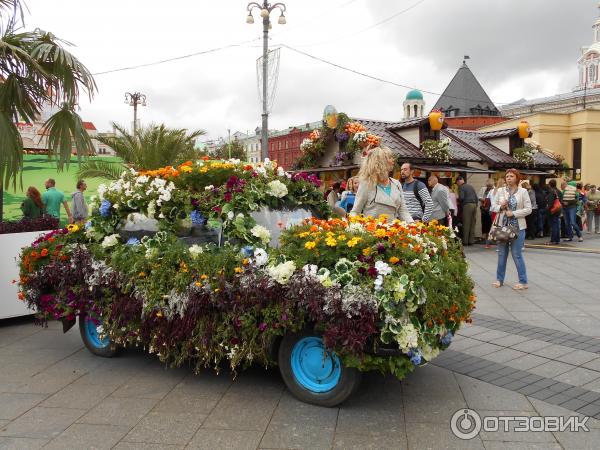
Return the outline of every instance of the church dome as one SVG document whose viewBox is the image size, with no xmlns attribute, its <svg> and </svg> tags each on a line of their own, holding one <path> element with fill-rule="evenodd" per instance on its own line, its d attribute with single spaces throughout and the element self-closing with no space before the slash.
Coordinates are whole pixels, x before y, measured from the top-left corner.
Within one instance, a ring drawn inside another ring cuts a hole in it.
<svg viewBox="0 0 600 450">
<path fill-rule="evenodd" d="M 415 89 L 408 92 L 406 96 L 406 100 L 423 100 L 423 95 L 421 91 Z"/>
</svg>

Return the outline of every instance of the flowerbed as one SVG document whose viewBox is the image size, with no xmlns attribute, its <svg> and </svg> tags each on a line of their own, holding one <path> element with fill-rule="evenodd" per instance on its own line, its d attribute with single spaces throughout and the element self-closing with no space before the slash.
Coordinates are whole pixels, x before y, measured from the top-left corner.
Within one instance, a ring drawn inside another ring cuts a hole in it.
<svg viewBox="0 0 600 450">
<path fill-rule="evenodd" d="M 16 221 L 0 221 L 0 234 L 17 233 L 52 230 L 57 228 L 59 224 L 59 220 L 56 218 L 48 216 L 44 216 L 34 219 L 23 219 Z"/>
<path fill-rule="evenodd" d="M 415 367 L 432 359 L 447 346 L 461 323 L 468 320 L 474 304 L 473 288 L 460 247 L 450 229 L 436 224 L 408 224 L 384 218 L 308 219 L 298 225 L 283 228 L 279 247 L 269 247 L 271 224 L 257 223 L 250 214 L 262 208 L 309 208 L 327 217 L 328 210 L 312 178 L 304 175 L 290 176 L 271 163 L 250 166 L 237 162 L 202 161 L 150 172 L 126 172 L 120 180 L 100 189 L 91 221 L 83 228 L 76 225 L 46 235 L 22 251 L 21 260 L 20 297 L 46 318 L 71 319 L 82 313 L 104 325 L 104 332 L 116 343 L 142 346 L 168 364 L 177 365 L 190 361 L 196 368 L 214 367 L 217 371 L 224 361 L 234 370 L 256 363 L 272 365 L 269 348 L 280 336 L 310 327 L 322 334 L 326 347 L 336 352 L 347 366 L 392 373 L 401 378 Z M 213 244 L 189 245 L 177 237 L 186 222 L 221 227 L 228 239 L 221 248 Z M 133 216 L 157 224 L 158 231 L 140 239 L 123 237 L 121 231 Z M 394 356 L 379 356 L 381 347 L 399 350 Z"/>
</svg>

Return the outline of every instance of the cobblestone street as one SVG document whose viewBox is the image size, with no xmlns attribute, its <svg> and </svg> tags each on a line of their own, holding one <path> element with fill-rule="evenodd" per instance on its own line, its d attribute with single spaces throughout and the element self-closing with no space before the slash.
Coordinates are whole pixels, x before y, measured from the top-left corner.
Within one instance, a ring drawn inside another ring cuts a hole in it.
<svg viewBox="0 0 600 450">
<path fill-rule="evenodd" d="M 0 322 L 0 449 L 183 449 L 297 449 L 403 449 L 447 448 L 524 449 L 596 449 L 600 438 L 600 283 L 600 237 L 586 235 L 586 241 L 570 248 L 585 248 L 588 253 L 530 247 L 524 251 L 530 282 L 528 291 L 515 292 L 509 287 L 517 281 L 513 262 L 509 260 L 506 286 L 496 290 L 491 286 L 496 268 L 496 251 L 477 246 L 467 248 L 478 299 L 472 325 L 464 327 L 449 349 L 430 364 L 417 370 L 402 381 L 372 373 L 366 375 L 360 390 L 339 408 L 320 408 L 296 401 L 286 390 L 277 370 L 265 371 L 258 367 L 240 374 L 234 382 L 228 373 L 194 375 L 189 368 L 165 369 L 155 357 L 130 349 L 111 359 L 96 358 L 84 348 L 76 326 L 65 335 L 57 322 L 42 330 L 30 320 Z M 483 416 L 589 416 L 589 432 L 484 432 L 465 442 L 453 436 L 449 420 L 456 411 L 467 406 Z"/>
</svg>

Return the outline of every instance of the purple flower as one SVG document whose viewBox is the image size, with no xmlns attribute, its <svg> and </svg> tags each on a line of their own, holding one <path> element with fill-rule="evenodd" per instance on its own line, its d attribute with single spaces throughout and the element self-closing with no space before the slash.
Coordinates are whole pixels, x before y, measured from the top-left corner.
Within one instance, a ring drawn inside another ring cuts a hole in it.
<svg viewBox="0 0 600 450">
<path fill-rule="evenodd" d="M 264 332 L 266 330 L 267 326 L 267 324 L 263 322 L 259 324 L 258 328 L 260 332 Z"/>
<path fill-rule="evenodd" d="M 281 320 L 285 322 L 286 321 L 288 320 L 288 317 L 286 313 L 285 312 L 281 314 Z"/>
<path fill-rule="evenodd" d="M 381 254 L 385 253 L 385 246 L 382 244 L 378 244 L 377 246 L 377 250 L 379 254 Z"/>
<path fill-rule="evenodd" d="M 367 271 L 368 275 L 372 277 L 372 278 L 376 278 L 378 274 L 378 270 L 375 267 L 371 266 L 373 267 L 369 267 L 369 268 Z"/>
</svg>

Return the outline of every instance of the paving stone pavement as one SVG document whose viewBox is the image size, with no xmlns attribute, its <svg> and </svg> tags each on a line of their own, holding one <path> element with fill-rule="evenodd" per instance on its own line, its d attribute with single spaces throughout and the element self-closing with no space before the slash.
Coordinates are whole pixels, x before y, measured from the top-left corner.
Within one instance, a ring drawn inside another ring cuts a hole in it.
<svg viewBox="0 0 600 450">
<path fill-rule="evenodd" d="M 373 373 L 366 374 L 362 387 L 340 408 L 321 408 L 296 401 L 286 390 L 277 370 L 254 368 L 240 374 L 234 382 L 228 373 L 217 375 L 210 370 L 195 376 L 189 368 L 165 369 L 154 357 L 135 350 L 126 350 L 114 359 L 95 358 L 84 348 L 76 327 L 64 335 L 56 322 L 42 329 L 29 320 L 0 321 L 0 449 L 296 449 L 435 449 L 439 448 L 528 449 L 597 449 L 600 436 L 600 299 L 599 291 L 600 263 L 599 254 L 527 248 L 525 254 L 530 282 L 528 291 L 515 292 L 509 286 L 517 281 L 514 266 L 509 260 L 506 287 L 493 289 L 496 252 L 475 245 L 466 249 L 478 299 L 473 324 L 462 328 L 449 349 L 427 365 L 416 370 L 403 381 Z M 477 411 L 480 416 L 587 416 L 589 432 L 519 432 L 513 428 L 496 432 L 481 432 L 472 440 L 460 440 L 452 434 L 449 423 L 453 414 L 464 407 Z M 600 238 L 586 236 L 585 249 L 600 249 Z"/>
</svg>

